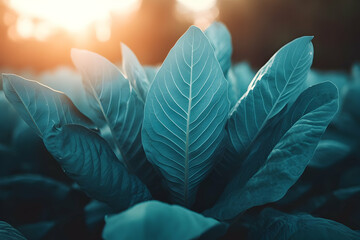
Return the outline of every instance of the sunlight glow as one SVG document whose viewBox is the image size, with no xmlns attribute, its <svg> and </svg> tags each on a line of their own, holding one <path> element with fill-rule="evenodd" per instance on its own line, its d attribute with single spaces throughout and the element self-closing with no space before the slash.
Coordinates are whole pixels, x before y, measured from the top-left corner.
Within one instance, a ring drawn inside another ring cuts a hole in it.
<svg viewBox="0 0 360 240">
<path fill-rule="evenodd" d="M 216 4 L 216 0 L 177 0 L 178 2 L 188 9 L 195 12 L 205 11 L 210 9 L 213 8 Z"/>
<path fill-rule="evenodd" d="M 20 37 L 27 38 L 32 36 L 40 39 L 45 37 L 58 28 L 67 30 L 72 33 L 77 33 L 87 31 L 90 26 L 94 25 L 95 27 L 96 35 L 99 41 L 105 41 L 110 38 L 111 30 L 111 14 L 128 14 L 135 10 L 139 7 L 141 0 L 7 0 L 8 6 L 16 12 L 19 17 L 16 24 L 16 28 Z"/>
</svg>

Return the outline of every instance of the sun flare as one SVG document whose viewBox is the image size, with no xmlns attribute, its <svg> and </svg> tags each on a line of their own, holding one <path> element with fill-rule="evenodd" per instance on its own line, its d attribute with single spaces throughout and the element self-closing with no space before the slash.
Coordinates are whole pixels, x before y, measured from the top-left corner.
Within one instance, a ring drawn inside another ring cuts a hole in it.
<svg viewBox="0 0 360 240">
<path fill-rule="evenodd" d="M 31 37 L 35 37 L 40 39 L 49 35 L 56 29 L 63 29 L 73 33 L 77 33 L 85 31 L 92 25 L 95 25 L 96 35 L 99 41 L 105 41 L 109 39 L 111 33 L 110 29 L 111 25 L 111 14 L 128 14 L 135 10 L 140 4 L 142 0 L 75 0 L 31 0 L 8 0 L 7 4 L 18 16 L 16 23 L 16 29 L 19 35 L 24 38 Z"/>
</svg>

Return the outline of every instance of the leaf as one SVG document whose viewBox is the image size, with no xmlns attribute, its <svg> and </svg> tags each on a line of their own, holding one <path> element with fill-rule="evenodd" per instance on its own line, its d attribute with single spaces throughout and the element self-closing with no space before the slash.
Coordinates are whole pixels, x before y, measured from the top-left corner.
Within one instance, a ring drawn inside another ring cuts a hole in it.
<svg viewBox="0 0 360 240">
<path fill-rule="evenodd" d="M 337 222 L 327 219 L 314 217 L 308 214 L 300 214 L 292 215 L 284 213 L 271 209 L 265 209 L 260 215 L 256 224 L 253 224 L 250 230 L 249 239 L 260 239 L 269 240 L 286 240 L 290 239 L 294 240 L 307 239 L 325 239 L 329 240 L 348 239 L 348 240 L 360 238 L 360 234 Z"/>
<path fill-rule="evenodd" d="M 5 240 L 26 240 L 26 239 L 19 231 L 14 228 L 9 224 L 3 221 L 0 221 L 0 239 Z"/>
<path fill-rule="evenodd" d="M 148 201 L 150 202 L 141 203 L 117 215 L 109 216 L 105 219 L 106 223 L 103 233 L 103 238 L 106 240 L 125 239 L 136 239 L 140 240 L 145 239 L 150 239 L 165 240 L 170 239 L 177 240 L 200 239 L 217 239 L 226 233 L 227 225 L 211 218 L 207 218 L 198 213 L 192 211 L 177 205 L 171 205 L 156 201 Z"/>
<path fill-rule="evenodd" d="M 62 92 L 71 99 L 74 104 L 80 111 L 86 115 L 88 111 L 88 105 L 83 84 L 82 85 L 81 75 L 69 67 L 61 66 L 52 71 L 46 71 L 42 73 L 39 77 L 39 82 L 56 90 Z M 90 117 L 92 116 L 87 116 Z"/>
<path fill-rule="evenodd" d="M 257 142 L 249 159 L 245 160 L 246 163 L 229 183 L 213 208 L 205 211 L 206 215 L 222 220 L 231 219 L 246 210 L 252 207 L 279 200 L 285 195 L 287 191 L 297 180 L 301 175 L 314 153 L 317 145 L 322 135 L 338 109 L 338 95 L 337 88 L 329 82 L 325 82 L 309 88 L 300 95 L 285 117 L 281 120 L 273 131 L 268 131 L 268 137 Z M 269 150 L 269 154 L 263 154 Z"/>
<path fill-rule="evenodd" d="M 234 106 L 236 103 L 243 95 L 247 90 L 251 81 L 255 75 L 255 73 L 247 62 L 241 62 L 231 67 L 228 72 L 227 77 L 228 80 L 230 84 L 229 85 L 229 89 L 231 102 L 232 102 Z"/>
<path fill-rule="evenodd" d="M 143 67 L 148 79 L 150 84 L 152 83 L 159 69 L 159 67 L 155 66 L 157 67 L 149 66 L 145 66 Z"/>
<path fill-rule="evenodd" d="M 0 110 L 1 114 L 0 121 L 0 143 L 7 144 L 9 144 L 11 139 L 12 132 L 13 132 L 17 122 L 19 121 L 19 118 L 16 112 L 11 105 L 6 99 L 3 91 L 0 91 Z"/>
<path fill-rule="evenodd" d="M 22 175 L 15 175 L 0 178 L 0 202 L 5 204 L 0 204 L 0 216 L 8 221 L 12 223 L 17 223 L 21 224 L 58 219 L 81 211 L 87 199 L 82 192 L 73 190 L 73 189 L 65 184 L 56 180 L 38 175 L 30 174 Z"/>
<path fill-rule="evenodd" d="M 237 163 L 231 162 L 245 157 L 256 139 L 267 125 L 270 120 L 279 113 L 285 106 L 299 95 L 303 87 L 313 59 L 313 47 L 311 41 L 312 37 L 301 37 L 289 43 L 283 47 L 276 53 L 272 57 L 257 73 L 251 83 L 247 91 L 232 109 L 230 115 L 227 126 L 228 131 L 232 147 L 227 150 L 231 152 L 235 151 L 238 157 L 228 160 L 230 166 Z"/>
<path fill-rule="evenodd" d="M 47 134 L 44 140 L 45 145 L 49 152 L 54 156 L 68 176 L 78 183 L 81 189 L 85 191 L 89 196 L 98 200 L 106 202 L 112 207 L 118 210 L 122 210 L 139 202 L 151 199 L 151 196 L 146 187 L 136 176 L 127 173 L 126 169 L 117 159 L 107 142 L 94 132 L 78 125 L 66 125 L 59 128 L 55 127 Z"/>
<path fill-rule="evenodd" d="M 204 33 L 208 38 L 211 44 L 214 49 L 215 55 L 220 64 L 222 70 L 225 76 L 226 76 L 231 64 L 232 46 L 231 35 L 225 25 L 220 22 L 214 22 L 206 29 Z"/>
<path fill-rule="evenodd" d="M 128 80 L 124 77 L 118 68 L 106 59 L 99 55 L 85 50 L 72 49 L 71 56 L 73 61 L 77 68 L 81 71 L 86 94 L 93 117 L 92 120 L 102 129 L 108 130 L 108 134 L 103 134 L 103 136 L 109 143 L 115 152 L 119 159 L 123 161 L 129 172 L 137 175 L 143 181 L 147 184 L 152 184 L 156 175 L 151 165 L 147 160 L 141 144 L 141 128 L 143 116 L 143 110 L 144 106 L 142 101 L 130 85 Z"/>
<path fill-rule="evenodd" d="M 31 128 L 41 137 L 43 137 L 44 133 L 50 129 L 54 124 L 61 125 L 72 123 L 80 124 L 86 126 L 90 126 L 91 122 L 87 117 L 80 113 L 67 96 L 46 86 L 34 81 L 25 79 L 21 77 L 11 74 L 3 74 L 3 85 L 5 95 L 18 113 Z"/>
<path fill-rule="evenodd" d="M 142 133 L 144 149 L 150 162 L 157 167 L 164 176 L 172 197 L 173 202 L 189 207 L 193 204 L 199 184 L 208 174 L 214 165 L 215 159 L 221 150 L 225 133 L 224 127 L 229 108 L 229 102 L 227 96 L 227 82 L 215 57 L 212 47 L 200 29 L 192 26 L 177 42 L 168 55 L 156 76 L 150 88 L 145 105 L 144 119 Z"/>
<path fill-rule="evenodd" d="M 121 46 L 123 58 L 122 64 L 123 62 L 123 69 L 127 77 L 130 82 L 132 87 L 134 88 L 137 93 L 137 95 L 141 98 L 144 103 L 146 98 L 146 97 L 149 87 L 150 84 L 144 69 L 143 68 L 135 55 L 125 44 L 121 43 Z"/>
<path fill-rule="evenodd" d="M 325 139 L 320 141 L 316 149 L 314 156 L 311 160 L 309 164 L 309 166 L 316 168 L 325 168 L 330 166 L 342 160 L 348 155 L 349 155 L 352 149 L 349 145 L 343 142 L 335 140 L 329 139 Z"/>
</svg>

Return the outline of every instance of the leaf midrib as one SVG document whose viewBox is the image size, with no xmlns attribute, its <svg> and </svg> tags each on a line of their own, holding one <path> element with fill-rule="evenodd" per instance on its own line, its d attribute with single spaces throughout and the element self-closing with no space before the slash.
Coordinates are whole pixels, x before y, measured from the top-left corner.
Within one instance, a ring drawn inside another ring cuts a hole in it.
<svg viewBox="0 0 360 240">
<path fill-rule="evenodd" d="M 120 153 L 121 156 L 124 162 L 126 163 L 126 158 L 122 151 L 122 150 L 117 139 L 116 138 L 115 133 L 113 129 L 110 124 L 109 120 L 106 115 L 102 104 L 91 82 L 89 83 L 90 87 L 93 94 L 97 103 L 98 103 L 100 109 L 106 123 L 106 124 L 110 130 L 112 139 L 115 145 L 115 146 Z M 128 167 L 126 166 L 128 165 L 124 164 L 125 167 Z"/>
<path fill-rule="evenodd" d="M 242 157 L 246 156 L 257 138 L 267 123 L 270 119 L 269 117 L 272 113 L 274 110 L 276 105 L 278 104 L 279 100 L 283 94 L 289 83 L 297 67 L 305 52 L 308 52 L 305 50 L 301 55 L 301 56 L 294 67 L 294 69 L 291 73 L 289 77 L 288 76 L 289 81 L 287 81 L 284 87 L 280 93 L 279 92 L 279 97 L 278 97 L 273 105 L 273 106 L 267 115 L 267 116 L 258 130 L 256 134 L 248 145 L 248 147 L 246 147 L 241 155 Z M 287 53 L 288 55 L 288 52 Z"/>
<path fill-rule="evenodd" d="M 192 93 L 193 63 L 193 58 L 194 52 L 193 54 L 194 47 L 193 49 L 194 41 L 194 35 L 192 36 L 191 55 L 190 72 L 189 93 L 189 98 L 187 116 L 186 133 L 185 158 L 184 169 L 185 167 L 184 174 L 184 196 L 185 206 L 188 206 L 188 196 L 189 166 L 189 140 L 190 124 L 190 120 L 192 100 Z"/>
</svg>

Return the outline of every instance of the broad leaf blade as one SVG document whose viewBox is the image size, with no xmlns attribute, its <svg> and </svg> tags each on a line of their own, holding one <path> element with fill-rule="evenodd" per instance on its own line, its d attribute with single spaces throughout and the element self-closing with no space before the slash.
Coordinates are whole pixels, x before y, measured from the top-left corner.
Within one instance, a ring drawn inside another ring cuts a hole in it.
<svg viewBox="0 0 360 240">
<path fill-rule="evenodd" d="M 329 82 L 326 82 L 309 88 L 302 93 L 291 108 L 285 117 L 277 126 L 273 134 L 270 134 L 267 139 L 263 139 L 255 146 L 253 154 L 250 154 L 251 158 L 245 161 L 248 164 L 243 166 L 226 187 L 223 193 L 218 201 L 212 209 L 205 211 L 206 215 L 214 217 L 221 220 L 231 219 L 249 208 L 278 200 L 284 196 L 289 188 L 293 185 L 303 172 L 308 163 L 313 156 L 317 145 L 322 135 L 338 109 L 338 95 L 337 88 Z M 267 151 L 267 149 L 271 150 L 269 155 L 264 155 L 263 151 Z"/>
<path fill-rule="evenodd" d="M 107 142 L 94 132 L 78 125 L 66 125 L 60 128 L 54 127 L 45 137 L 44 142 L 49 152 L 54 156 L 68 176 L 78 183 L 81 188 L 91 197 L 107 203 L 115 209 L 122 210 L 139 202 L 151 199 L 151 196 L 146 187 L 136 176 L 128 174 L 125 168 L 117 159 Z"/>
<path fill-rule="evenodd" d="M 3 74 L 3 78 L 4 92 L 6 97 L 26 123 L 41 137 L 43 137 L 44 133 L 50 129 L 54 124 L 61 125 L 74 123 L 86 126 L 90 126 L 91 122 L 88 118 L 78 111 L 69 98 L 61 92 L 56 91 L 46 86 L 34 81 L 25 79 L 16 75 L 8 74 Z"/>
<path fill-rule="evenodd" d="M 255 223 L 251 226 L 250 231 L 249 238 L 252 239 L 281 240 L 285 240 L 292 239 L 296 240 L 305 239 L 324 239 L 331 240 L 346 239 L 351 240 L 360 239 L 360 234 L 337 222 L 327 219 L 314 217 L 308 214 L 303 213 L 292 215 L 284 213 L 271 209 L 265 209 L 260 215 Z"/>
<path fill-rule="evenodd" d="M 102 56 L 85 50 L 72 49 L 71 55 L 73 61 L 77 68 L 81 71 L 88 101 L 92 112 L 91 116 L 93 116 L 92 120 L 102 129 L 108 129 L 109 134 L 103 136 L 113 148 L 119 159 L 123 160 L 128 170 L 141 178 L 141 180 L 148 184 L 152 182 L 155 175 L 154 171 L 151 165 L 147 160 L 141 144 L 141 129 L 144 104 L 130 85 L 129 81 L 125 78 L 118 68 Z"/>
<path fill-rule="evenodd" d="M 135 55 L 126 45 L 122 43 L 121 46 L 123 58 L 122 61 L 123 65 L 123 69 L 128 79 L 140 98 L 145 102 L 146 97 L 149 87 L 150 84 L 147 78 L 147 76 L 143 68 Z"/>
<path fill-rule="evenodd" d="M 140 240 L 151 239 L 165 240 L 170 239 L 179 240 L 202 239 L 217 239 L 226 233 L 227 225 L 211 218 L 207 218 L 198 213 L 176 205 L 170 205 L 156 201 L 148 201 L 150 202 L 141 203 L 122 213 L 112 216 L 106 217 L 106 224 L 103 233 L 103 238 L 106 240 L 129 239 L 136 239 Z"/>
<path fill-rule="evenodd" d="M 26 240 L 26 239 L 19 231 L 14 228 L 9 224 L 5 222 L 1 221 L 0 222 L 0 238 L 4 240 Z"/>
<path fill-rule="evenodd" d="M 243 158 L 251 147 L 257 137 L 266 126 L 270 120 L 282 110 L 285 106 L 299 95 L 302 90 L 313 59 L 313 47 L 311 41 L 312 37 L 301 37 L 289 43 L 280 49 L 257 73 L 251 83 L 247 91 L 232 109 L 227 127 L 232 145 L 237 155 Z"/>
<path fill-rule="evenodd" d="M 208 174 L 214 164 L 216 156 L 221 148 L 225 134 L 224 127 L 229 108 L 229 102 L 227 96 L 227 82 L 216 59 L 212 48 L 208 40 L 199 28 L 192 26 L 178 41 L 172 49 L 157 74 L 148 94 L 145 106 L 145 113 L 142 134 L 144 148 L 148 158 L 161 172 L 165 178 L 174 202 L 187 206 L 191 206 L 195 198 L 196 192 L 200 183 Z"/>
<path fill-rule="evenodd" d="M 206 29 L 204 33 L 208 38 L 211 44 L 214 49 L 215 55 L 220 64 L 220 65 L 225 76 L 226 76 L 231 64 L 232 46 L 231 35 L 225 25 L 220 22 L 214 22 Z"/>
</svg>

